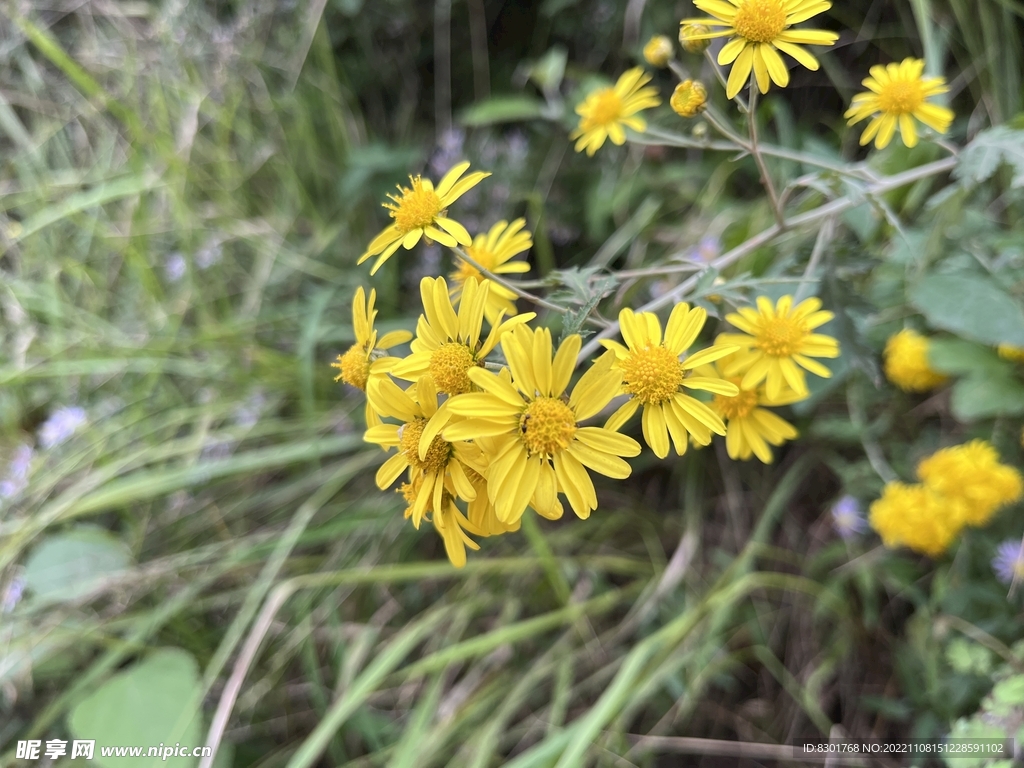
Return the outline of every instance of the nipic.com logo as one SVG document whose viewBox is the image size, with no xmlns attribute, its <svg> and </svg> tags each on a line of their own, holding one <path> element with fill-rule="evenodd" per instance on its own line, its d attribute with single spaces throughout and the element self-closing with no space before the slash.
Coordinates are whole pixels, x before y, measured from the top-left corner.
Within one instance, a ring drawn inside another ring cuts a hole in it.
<svg viewBox="0 0 1024 768">
<path fill-rule="evenodd" d="M 72 748 L 68 756 L 68 741 L 59 739 L 45 740 L 21 740 L 17 742 L 16 758 L 26 760 L 37 760 L 43 758 L 54 760 L 67 756 L 71 759 L 81 758 L 92 761 L 96 748 L 96 740 L 74 740 L 70 742 Z M 157 746 L 127 746 L 120 745 L 100 746 L 99 751 L 101 757 L 158 757 L 165 761 L 171 757 L 209 757 L 212 753 L 212 747 L 191 747 L 177 743 L 172 746 L 161 743 Z"/>
</svg>

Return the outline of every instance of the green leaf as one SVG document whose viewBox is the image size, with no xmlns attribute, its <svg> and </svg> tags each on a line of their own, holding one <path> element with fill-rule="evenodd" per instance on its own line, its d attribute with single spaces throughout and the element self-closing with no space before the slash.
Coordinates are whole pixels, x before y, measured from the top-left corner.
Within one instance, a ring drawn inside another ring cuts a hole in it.
<svg viewBox="0 0 1024 768">
<path fill-rule="evenodd" d="M 973 186 L 990 178 L 1002 163 L 1007 163 L 1013 168 L 1014 174 L 1010 185 L 1015 188 L 1024 187 L 1024 130 L 1016 130 L 1005 126 L 1001 126 L 980 132 L 972 142 L 960 153 L 958 166 L 952 173 L 966 187 Z"/>
<path fill-rule="evenodd" d="M 529 77 L 546 93 L 557 93 L 563 79 L 568 58 L 567 50 L 561 46 L 554 46 L 532 65 Z"/>
<path fill-rule="evenodd" d="M 125 569 L 131 561 L 130 551 L 124 543 L 100 528 L 83 525 L 67 533 L 47 537 L 39 544 L 28 559 L 25 572 L 26 585 L 40 601 L 74 600 L 96 588 L 104 579 Z"/>
<path fill-rule="evenodd" d="M 460 115 L 459 122 L 466 126 L 473 127 L 535 119 L 542 117 L 545 106 L 543 102 L 528 96 L 496 96 L 477 103 L 464 110 Z"/>
<path fill-rule="evenodd" d="M 936 371 L 947 374 L 964 375 L 983 373 L 991 373 L 997 375 L 1007 374 L 1012 370 L 1012 366 L 998 357 L 994 349 L 957 338 L 937 338 L 929 340 L 928 351 L 929 365 Z"/>
<path fill-rule="evenodd" d="M 191 747 L 200 746 L 203 735 L 200 713 L 201 691 L 197 663 L 190 654 L 178 648 L 164 648 L 156 651 L 108 680 L 72 710 L 68 719 L 68 726 L 75 739 L 93 739 L 97 742 L 92 761 L 105 768 L 154 768 L 158 766 L 189 768 L 197 764 L 198 757 L 129 757 L 103 756 L 99 747 L 118 745 L 181 745 Z"/>
<path fill-rule="evenodd" d="M 1012 416 L 1024 413 L 1024 385 L 1010 375 L 974 375 L 958 381 L 953 388 L 951 402 L 952 413 L 958 420 L 967 422 L 995 416 Z"/>
<path fill-rule="evenodd" d="M 949 331 L 968 339 L 990 345 L 1005 343 L 1024 348 L 1024 311 L 1020 304 L 989 278 L 975 275 L 960 274 L 956 275 L 929 275 L 908 290 L 910 302 L 925 316 L 932 327 Z"/>
</svg>

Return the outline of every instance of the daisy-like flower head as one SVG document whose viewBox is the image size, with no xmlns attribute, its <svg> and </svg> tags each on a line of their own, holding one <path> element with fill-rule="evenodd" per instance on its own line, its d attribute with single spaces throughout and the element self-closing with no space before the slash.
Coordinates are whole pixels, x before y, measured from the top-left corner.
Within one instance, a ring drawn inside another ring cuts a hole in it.
<svg viewBox="0 0 1024 768">
<path fill-rule="evenodd" d="M 644 47 L 643 54 L 645 61 L 652 66 L 659 68 L 664 68 L 673 57 L 674 53 L 673 44 L 669 37 L 662 35 L 657 35 L 652 37 Z"/>
<path fill-rule="evenodd" d="M 580 425 L 601 411 L 621 389 L 621 375 L 612 365 L 613 355 L 604 355 L 596 361 L 565 396 L 582 342 L 578 334 L 567 337 L 553 355 L 549 328 L 528 329 L 519 325 L 503 337 L 501 344 L 509 367 L 501 376 L 476 367 L 468 374 L 484 392 L 461 395 L 450 400 L 450 409 L 465 420 L 452 423 L 444 430 L 445 439 L 459 441 L 492 438 L 495 451 L 487 469 L 488 493 L 500 521 L 510 524 L 520 519 L 528 505 L 547 519 L 559 519 L 563 510 L 557 494 L 564 493 L 577 516 L 586 519 L 597 506 L 596 492 L 586 468 L 617 479 L 628 477 L 632 468 L 621 458 L 639 455 L 640 447 L 636 441 L 607 428 Z"/>
<path fill-rule="evenodd" d="M 406 471 L 407 483 L 400 489 L 409 504 L 406 515 L 417 529 L 428 515 L 444 539 L 449 558 L 459 568 L 465 563 L 465 547 L 479 548 L 464 531 L 480 535 L 484 533 L 470 522 L 455 505 L 454 500 L 458 498 L 471 502 L 477 499 L 478 480 L 485 471 L 479 448 L 460 442 L 449 442 L 437 436 L 431 440 L 425 453 L 420 453 L 420 439 L 430 418 L 437 410 L 437 393 L 430 378 L 423 377 L 407 391 L 403 391 L 390 379 L 385 377 L 370 381 L 367 393 L 374 407 L 382 416 L 397 419 L 401 424 L 386 423 L 369 428 L 364 435 L 365 441 L 398 450 L 380 468 L 376 475 L 376 484 L 383 490 L 390 486 Z"/>
<path fill-rule="evenodd" d="M 410 340 L 413 334 L 403 330 L 388 333 L 378 339 L 374 324 L 377 312 L 374 306 L 376 297 L 375 289 L 371 289 L 368 302 L 364 290 L 361 285 L 356 291 L 352 306 L 355 343 L 331 365 L 339 370 L 339 374 L 334 378 L 365 392 L 370 377 L 381 376 L 399 361 L 386 355 L 386 350 Z M 366 411 L 366 422 L 368 427 L 381 422 L 367 400 Z"/>
<path fill-rule="evenodd" d="M 652 78 L 638 66 L 622 74 L 614 87 L 601 88 L 590 94 L 575 110 L 581 117 L 577 129 L 570 134 L 570 139 L 577 139 L 575 147 L 576 152 L 586 150 L 587 156 L 593 156 L 609 137 L 616 146 L 625 143 L 624 126 L 640 132 L 646 130 L 646 121 L 636 113 L 661 104 L 656 87 L 644 87 Z"/>
<path fill-rule="evenodd" d="M 394 376 L 414 382 L 429 376 L 437 390 L 451 397 L 472 391 L 474 387 L 469 374 L 471 369 L 482 367 L 486 358 L 510 329 L 534 319 L 535 313 L 525 313 L 503 320 L 503 311 L 499 310 L 496 320 L 486 338 L 481 338 L 485 310 L 493 284 L 490 280 L 470 280 L 465 285 L 457 313 L 452 303 L 448 286 L 443 278 L 424 277 L 420 284 L 423 312 L 417 323 L 417 334 L 411 345 L 412 353 L 392 367 L 391 372 Z M 422 439 L 421 450 L 424 454 L 433 440 L 450 418 L 447 399 L 432 417 Z"/>
<path fill-rule="evenodd" d="M 463 225 L 447 216 L 447 208 L 466 192 L 491 174 L 486 172 L 476 172 L 463 176 L 470 163 L 462 162 L 450 169 L 442 178 L 435 189 L 431 181 L 420 176 L 410 177 L 411 187 L 398 186 L 399 195 L 388 195 L 392 202 L 383 204 L 394 221 L 374 238 L 356 263 L 361 264 L 372 256 L 378 256 L 370 272 L 372 276 L 400 246 L 411 250 L 423 237 L 449 247 L 470 245 L 472 240 Z"/>
<path fill-rule="evenodd" d="M 771 81 L 781 87 L 787 87 L 789 80 L 788 69 L 779 52 L 785 53 L 813 72 L 819 68 L 817 60 L 800 46 L 807 45 L 833 45 L 838 39 L 838 34 L 822 30 L 789 29 L 792 25 L 805 21 L 829 9 L 832 3 L 823 0 L 694 0 L 694 6 L 715 18 L 711 19 L 684 19 L 681 24 L 702 24 L 716 29 L 702 34 L 690 34 L 689 39 L 694 40 L 727 37 L 733 38 L 719 51 L 718 63 L 723 66 L 733 64 L 727 83 L 727 98 L 734 98 L 748 81 L 752 70 L 760 92 L 767 93 Z"/>
<path fill-rule="evenodd" d="M 801 400 L 804 396 L 787 389 L 774 400 L 767 398 L 764 383 L 749 389 L 742 387 L 742 376 L 725 377 L 723 373 L 723 363 L 716 363 L 714 367 L 708 366 L 697 370 L 698 374 L 734 384 L 738 390 L 734 396 L 716 393 L 710 407 L 725 422 L 727 452 L 731 459 L 748 460 L 754 455 L 765 464 L 772 463 L 774 457 L 770 446 L 780 446 L 785 442 L 796 438 L 798 433 L 794 426 L 771 411 L 766 407 L 786 405 Z"/>
<path fill-rule="evenodd" d="M 1020 348 L 1009 344 L 998 344 L 997 352 L 1000 358 L 1013 362 L 1020 363 L 1024 363 L 1024 348 Z"/>
<path fill-rule="evenodd" d="M 992 567 L 998 579 L 1005 584 L 1009 584 L 1015 580 L 1019 582 L 1024 580 L 1024 547 L 1020 539 L 1003 541 L 998 547 L 996 554 L 992 561 Z"/>
<path fill-rule="evenodd" d="M 1019 471 L 1013 467 L 1000 462 L 998 452 L 989 442 L 978 439 L 961 445 L 942 449 L 920 462 L 917 469 L 917 475 L 926 485 L 946 498 L 961 501 L 962 524 L 977 526 L 986 524 L 998 509 L 1020 500 L 1024 494 L 1024 479 Z"/>
<path fill-rule="evenodd" d="M 683 22 L 680 27 L 678 38 L 681 46 L 687 53 L 698 54 L 706 50 L 710 46 L 710 41 L 705 37 L 711 30 L 703 24 L 689 23 Z"/>
<path fill-rule="evenodd" d="M 928 359 L 929 340 L 912 329 L 904 329 L 888 339 L 883 354 L 883 368 L 887 379 L 905 392 L 922 392 L 930 390 L 946 382 L 947 378 L 931 369 Z"/>
<path fill-rule="evenodd" d="M 821 300 L 811 297 L 793 307 L 792 296 L 781 297 L 774 307 L 767 297 L 757 297 L 757 308 L 743 307 L 725 318 L 743 334 L 720 334 L 715 344 L 740 345 L 745 351 L 730 358 L 724 370 L 726 376 L 743 375 L 740 386 L 749 391 L 765 380 L 767 397 L 776 402 L 787 387 L 799 396 L 807 396 L 806 380 L 802 368 L 824 378 L 832 376 L 830 370 L 811 357 L 834 358 L 839 357 L 839 344 L 833 337 L 812 332 L 833 318 L 833 313 L 820 310 Z"/>
<path fill-rule="evenodd" d="M 521 274 L 529 271 L 530 265 L 525 261 L 511 261 L 515 256 L 529 250 L 533 244 L 530 232 L 523 229 L 526 222 L 520 217 L 510 224 L 505 221 L 499 221 L 485 234 L 478 234 L 466 249 L 466 253 L 486 270 L 497 275 Z M 515 300 L 516 296 L 511 290 L 492 282 L 484 312 L 488 322 L 495 323 L 502 312 L 509 317 L 516 314 Z M 453 301 L 457 300 L 468 282 L 481 282 L 484 278 L 477 268 L 460 259 L 457 266 L 450 276 L 452 282 L 450 294 Z"/>
<path fill-rule="evenodd" d="M 608 420 L 605 427 L 617 431 L 643 405 L 642 428 L 645 441 L 660 459 L 668 456 L 670 435 L 677 455 L 685 454 L 690 434 L 698 444 L 710 444 L 712 432 L 725 436 L 726 428 L 721 418 L 706 404 L 687 394 L 685 390 L 701 390 L 728 396 L 739 394 L 736 385 L 713 375 L 695 375 L 694 369 L 735 352 L 739 347 L 715 346 L 680 359 L 694 342 L 705 324 L 708 313 L 702 308 L 691 308 L 685 303 L 679 303 L 673 309 L 663 335 L 660 321 L 654 313 L 637 313 L 627 308 L 620 311 L 619 324 L 625 345 L 605 339 L 600 343 L 615 354 L 615 365 L 622 373 L 622 393 L 631 396 Z"/>
<path fill-rule="evenodd" d="M 676 86 L 670 99 L 670 106 L 679 115 L 686 118 L 692 118 L 705 109 L 707 98 L 707 91 L 703 84 L 697 81 L 687 79 L 681 82 Z"/>
<path fill-rule="evenodd" d="M 900 64 L 876 65 L 869 69 L 871 76 L 861 82 L 869 91 L 854 96 L 850 107 L 844 115 L 852 125 L 870 117 L 874 117 L 861 135 L 860 144 L 865 146 L 874 138 L 876 148 L 881 149 L 888 145 L 898 127 L 905 147 L 915 147 L 918 138 L 914 118 L 941 134 L 947 133 L 955 115 L 947 108 L 926 101 L 929 97 L 948 92 L 944 77 L 923 78 L 924 60 L 906 57 Z"/>
<path fill-rule="evenodd" d="M 893 548 L 904 546 L 935 558 L 944 553 L 961 529 L 957 505 L 923 484 L 910 485 L 899 482 L 890 482 L 885 487 L 881 498 L 870 504 L 869 523 L 880 535 L 886 547 Z"/>
</svg>

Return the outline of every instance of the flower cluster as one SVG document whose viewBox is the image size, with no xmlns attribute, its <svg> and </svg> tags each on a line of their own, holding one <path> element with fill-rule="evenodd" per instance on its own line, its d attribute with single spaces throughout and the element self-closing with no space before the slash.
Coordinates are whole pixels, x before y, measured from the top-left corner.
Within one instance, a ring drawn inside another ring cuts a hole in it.
<svg viewBox="0 0 1024 768">
<path fill-rule="evenodd" d="M 894 481 L 887 484 L 881 497 L 871 505 L 869 518 L 872 527 L 879 533 L 887 547 L 894 548 L 901 546 L 935 557 L 944 553 L 964 528 L 984 526 L 998 510 L 1021 499 L 1024 494 L 1024 480 L 1018 470 L 1000 462 L 995 447 L 982 440 L 975 440 L 965 444 L 940 450 L 919 463 L 916 474 L 921 483 L 910 485 Z"/>
<path fill-rule="evenodd" d="M 883 354 L 885 376 L 894 384 L 905 392 L 924 392 L 942 385 L 948 380 L 945 376 L 931 369 L 928 358 L 929 343 L 927 338 L 911 329 L 904 329 L 888 339 Z"/>
</svg>

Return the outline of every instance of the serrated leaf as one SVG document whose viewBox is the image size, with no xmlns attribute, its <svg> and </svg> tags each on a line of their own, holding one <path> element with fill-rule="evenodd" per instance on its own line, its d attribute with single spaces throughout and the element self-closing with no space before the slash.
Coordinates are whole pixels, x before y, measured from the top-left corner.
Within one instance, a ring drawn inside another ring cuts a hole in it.
<svg viewBox="0 0 1024 768">
<path fill-rule="evenodd" d="M 599 300 L 612 291 L 616 285 L 616 279 L 611 275 L 603 274 L 603 269 L 599 267 L 588 267 L 583 268 L 573 267 L 567 269 L 554 271 L 548 277 L 564 288 L 551 297 L 555 302 L 563 300 L 569 303 L 584 305 L 592 301 L 595 296 Z"/>
<path fill-rule="evenodd" d="M 542 117 L 545 106 L 543 102 L 528 96 L 496 96 L 477 103 L 464 110 L 459 117 L 459 122 L 463 125 L 472 127 L 536 119 Z"/>
<path fill-rule="evenodd" d="M 932 327 L 952 332 L 964 338 L 993 346 L 1003 343 L 1024 348 L 1024 308 L 990 278 L 974 275 L 929 275 L 909 289 L 908 296 L 912 305 L 926 317 Z"/>
<path fill-rule="evenodd" d="M 980 132 L 975 138 L 960 154 L 958 166 L 954 169 L 953 174 L 965 187 L 974 186 L 990 178 L 1002 163 L 1008 163 L 1015 171 L 1010 185 L 1015 188 L 1024 187 L 1024 130 L 1018 130 L 1005 126 L 1001 126 Z"/>
</svg>

